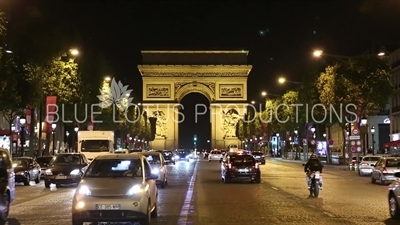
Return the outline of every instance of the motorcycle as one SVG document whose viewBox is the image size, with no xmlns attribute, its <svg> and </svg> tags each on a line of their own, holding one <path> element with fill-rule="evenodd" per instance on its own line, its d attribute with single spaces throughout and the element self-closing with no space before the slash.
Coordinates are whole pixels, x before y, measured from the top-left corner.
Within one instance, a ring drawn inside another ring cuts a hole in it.
<svg viewBox="0 0 400 225">
<path fill-rule="evenodd" d="M 310 195 L 313 195 L 314 197 L 318 197 L 320 189 L 320 172 L 318 171 L 316 171 L 311 173 L 309 181 L 310 190 Z"/>
</svg>

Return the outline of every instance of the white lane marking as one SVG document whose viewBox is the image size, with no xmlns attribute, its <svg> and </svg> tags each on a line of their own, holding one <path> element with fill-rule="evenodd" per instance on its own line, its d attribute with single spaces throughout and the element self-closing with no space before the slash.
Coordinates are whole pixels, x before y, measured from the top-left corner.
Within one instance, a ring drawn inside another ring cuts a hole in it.
<svg viewBox="0 0 400 225">
<path fill-rule="evenodd" d="M 314 205 L 308 205 L 309 207 L 316 208 Z"/>
<path fill-rule="evenodd" d="M 335 217 L 333 215 L 327 212 L 323 212 L 324 214 L 330 217 Z"/>
<path fill-rule="evenodd" d="M 277 190 L 279 189 L 275 187 L 271 187 L 273 188 L 272 189 Z"/>
<path fill-rule="evenodd" d="M 188 223 L 188 219 L 190 210 L 191 203 L 193 196 L 193 192 L 196 178 L 197 174 L 198 161 L 197 161 L 194 168 L 192 176 L 190 180 L 189 184 L 184 201 L 182 207 L 179 220 L 178 219 L 178 224 L 182 224 L 183 225 Z"/>
</svg>

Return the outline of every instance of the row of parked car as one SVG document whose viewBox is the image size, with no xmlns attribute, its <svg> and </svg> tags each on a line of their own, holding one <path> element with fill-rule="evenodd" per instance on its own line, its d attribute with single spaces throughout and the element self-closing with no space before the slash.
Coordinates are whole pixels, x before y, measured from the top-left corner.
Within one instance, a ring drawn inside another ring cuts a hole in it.
<svg viewBox="0 0 400 225">
<path fill-rule="evenodd" d="M 378 182 L 383 185 L 390 182 L 388 194 L 388 199 L 390 214 L 393 219 L 400 219 L 400 155 L 365 155 L 359 163 L 354 162 L 355 158 L 352 159 L 354 165 L 357 167 L 358 173 L 361 176 L 371 176 L 371 183 L 375 184 Z"/>
</svg>

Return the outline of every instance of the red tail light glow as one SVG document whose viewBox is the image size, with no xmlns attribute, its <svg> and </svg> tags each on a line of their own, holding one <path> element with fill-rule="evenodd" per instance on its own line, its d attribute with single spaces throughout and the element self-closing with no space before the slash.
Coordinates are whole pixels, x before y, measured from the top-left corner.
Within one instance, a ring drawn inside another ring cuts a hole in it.
<svg viewBox="0 0 400 225">
<path fill-rule="evenodd" d="M 381 172 L 384 173 L 388 173 L 388 172 L 385 167 L 381 169 Z"/>
<path fill-rule="evenodd" d="M 229 162 L 228 167 L 230 170 L 232 167 L 232 166 Z"/>
</svg>

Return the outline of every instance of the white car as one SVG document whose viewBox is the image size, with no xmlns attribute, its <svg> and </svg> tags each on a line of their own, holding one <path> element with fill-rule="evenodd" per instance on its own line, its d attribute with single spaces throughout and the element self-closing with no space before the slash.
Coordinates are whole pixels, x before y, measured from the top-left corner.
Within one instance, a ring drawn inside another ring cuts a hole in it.
<svg viewBox="0 0 400 225">
<path fill-rule="evenodd" d="M 400 173 L 395 173 L 394 175 L 397 179 L 389 185 L 388 197 L 389 205 L 389 211 L 392 219 L 395 219 L 400 220 Z"/>
<path fill-rule="evenodd" d="M 157 181 L 156 179 L 157 185 L 160 185 L 161 188 L 165 188 L 166 185 L 167 187 L 168 181 L 167 164 L 162 154 L 158 152 L 154 151 L 152 152 L 145 152 L 139 153 L 145 156 L 152 167 L 152 172 L 153 174 L 158 176 L 158 177 Z"/>
<path fill-rule="evenodd" d="M 397 180 L 397 177 L 394 176 L 394 174 L 400 172 L 400 157 L 382 157 L 376 164 L 373 169 L 371 176 L 371 182 L 375 184 L 378 179 L 380 184 L 384 184 L 389 181 L 391 182 Z"/>
<path fill-rule="evenodd" d="M 214 161 L 221 161 L 221 160 L 223 156 L 221 151 L 217 150 L 214 150 L 210 152 L 208 156 L 208 160 L 209 162 Z"/>
<path fill-rule="evenodd" d="M 381 156 L 369 155 L 363 157 L 358 167 L 359 176 L 370 175 L 372 174 L 373 168 L 378 161 L 380 160 Z"/>
<path fill-rule="evenodd" d="M 89 166 L 75 192 L 72 203 L 72 225 L 81 225 L 85 222 L 135 222 L 140 221 L 140 224 L 150 225 L 151 218 L 157 217 L 158 201 L 157 202 L 158 192 L 156 182 L 159 176 L 152 174 L 152 168 L 144 155 L 140 154 L 104 154 L 96 157 Z"/>
</svg>

